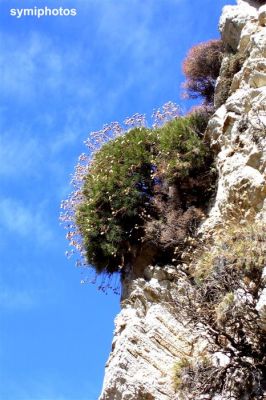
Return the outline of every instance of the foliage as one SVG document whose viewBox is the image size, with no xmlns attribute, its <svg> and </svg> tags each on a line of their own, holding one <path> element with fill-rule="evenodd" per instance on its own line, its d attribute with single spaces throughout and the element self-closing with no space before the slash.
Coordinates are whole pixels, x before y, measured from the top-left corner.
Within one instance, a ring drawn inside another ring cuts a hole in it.
<svg viewBox="0 0 266 400">
<path fill-rule="evenodd" d="M 233 226 L 226 226 L 214 236 L 211 242 L 192 241 L 190 253 L 194 251 L 191 264 L 186 271 L 187 280 L 174 302 L 176 306 L 176 314 L 181 321 L 190 321 L 191 333 L 206 341 L 210 357 L 213 361 L 211 368 L 203 370 L 192 368 L 191 375 L 197 372 L 197 380 L 187 379 L 182 373 L 179 378 L 183 393 L 190 393 L 186 398 L 193 399 L 205 394 L 214 395 L 219 395 L 223 398 L 239 398 L 262 399 L 264 388 L 265 371 L 266 337 L 265 325 L 263 325 L 263 318 L 256 308 L 265 285 L 265 276 L 263 272 L 266 262 L 266 227 L 258 223 L 242 224 L 238 223 Z M 227 361 L 222 365 L 213 362 L 217 353 L 223 356 Z M 239 380 L 243 380 L 240 388 Z"/>
<path fill-rule="evenodd" d="M 204 384 L 206 384 L 206 380 L 210 379 L 210 376 L 215 370 L 212 365 L 210 359 L 205 356 L 203 357 L 194 358 L 188 357 L 182 357 L 174 366 L 173 384 L 174 384 L 175 391 L 178 391 L 178 398 L 183 399 L 187 399 L 190 395 L 191 385 L 198 389 Z M 207 394 L 212 394 L 211 389 Z"/>
<path fill-rule="evenodd" d="M 235 296 L 233 292 L 227 292 L 218 304 L 216 305 L 215 310 L 217 321 L 219 324 L 223 323 L 228 318 L 228 314 L 232 312 L 233 312 L 233 308 L 234 304 Z"/>
<path fill-rule="evenodd" d="M 165 125 L 160 129 L 155 132 L 157 136 L 158 143 L 156 151 L 156 168 L 160 170 L 163 168 L 163 171 L 167 178 L 173 180 L 179 177 L 183 177 L 189 175 L 193 169 L 199 168 L 203 165 L 207 150 L 203 143 L 200 139 L 196 132 L 198 127 L 202 127 L 201 114 L 196 115 L 192 115 L 174 120 Z"/>
<path fill-rule="evenodd" d="M 210 113 L 205 109 L 198 110 L 180 118 L 178 109 L 173 103 L 167 103 L 162 109 L 154 112 L 154 125 L 149 129 L 144 116 L 137 114 L 125 121 L 125 128 L 117 123 L 106 125 L 100 132 L 94 132 L 86 143 L 93 157 L 83 154 L 80 158 L 73 181 L 76 190 L 62 205 L 65 211 L 61 217 L 68 231 L 67 237 L 73 247 L 80 252 L 82 257 L 80 264 L 85 265 L 91 264 L 97 272 L 111 273 L 123 270 L 131 261 L 148 240 L 150 246 L 154 239 L 150 240 L 151 222 L 156 222 L 160 228 L 156 233 L 156 237 L 165 236 L 168 227 L 179 219 L 182 233 L 192 228 L 203 215 L 196 208 L 210 196 L 209 187 L 214 175 L 209 173 L 212 157 L 207 146 L 202 139 Z M 174 186 L 177 191 L 184 192 L 184 200 L 179 195 L 180 204 L 177 205 L 169 193 Z M 172 242 L 167 258 L 171 257 L 174 250 L 174 242 L 171 238 Z M 166 215 L 168 211 L 171 215 L 172 223 Z M 154 233 L 155 225 L 151 228 Z"/>
<path fill-rule="evenodd" d="M 212 251 L 208 248 L 200 255 L 199 260 L 195 266 L 193 272 L 193 276 L 199 284 L 203 282 L 215 273 L 216 269 L 223 268 L 220 265 L 221 259 L 223 264 L 232 269 L 237 269 L 246 274 L 253 274 L 256 269 L 262 269 L 265 264 L 265 230 L 257 224 L 243 225 L 236 224 L 236 225 L 227 227 L 226 234 L 222 233 L 217 235 L 215 245 L 212 249 Z"/>
<path fill-rule="evenodd" d="M 85 180 L 83 192 L 84 200 L 77 209 L 76 220 L 84 240 L 84 246 L 86 250 L 88 261 L 100 269 L 106 265 L 110 264 L 110 259 L 115 259 L 124 239 L 128 238 L 134 225 L 141 222 L 144 205 L 152 194 L 151 163 L 151 147 L 155 138 L 149 135 L 149 131 L 145 129 L 135 128 L 126 135 L 118 138 L 104 145 L 96 155 L 89 169 L 88 174 Z"/>
<path fill-rule="evenodd" d="M 87 176 L 88 170 L 94 156 L 105 143 L 118 137 L 119 137 L 132 128 L 143 127 L 147 125 L 145 115 L 136 113 L 132 117 L 126 118 L 123 124 L 117 122 L 113 122 L 109 124 L 105 124 L 101 130 L 97 131 L 91 132 L 87 140 L 84 142 L 87 148 L 87 153 L 82 153 L 80 156 L 71 181 L 74 189 L 73 191 L 66 200 L 62 201 L 61 206 L 62 211 L 60 215 L 60 220 L 67 231 L 66 239 L 68 239 L 71 250 L 66 252 L 67 257 L 70 257 L 77 253 L 78 258 L 76 262 L 77 266 L 87 266 L 82 236 L 76 223 L 76 211 L 79 205 L 83 202 L 84 198 L 82 192 L 85 177 Z M 166 122 L 179 116 L 180 114 L 179 108 L 173 102 L 169 102 L 163 105 L 162 109 L 155 110 L 152 116 L 154 128 L 158 127 L 166 123 Z"/>
<path fill-rule="evenodd" d="M 151 129 L 143 128 L 133 128 L 125 134 L 103 145 L 101 149 L 96 153 L 89 167 L 82 190 L 83 200 L 79 205 L 76 211 L 76 222 L 83 238 L 83 244 L 86 251 L 87 260 L 100 272 L 104 270 L 111 273 L 124 266 L 127 258 L 131 253 L 132 246 L 137 244 L 144 235 L 143 226 L 149 215 L 156 217 L 158 213 L 154 203 L 155 187 L 162 186 L 164 181 L 173 183 L 186 177 L 203 167 L 207 157 L 208 150 L 194 129 L 198 125 L 202 126 L 202 120 L 193 115 L 175 119 L 158 128 Z"/>
<path fill-rule="evenodd" d="M 190 120 L 192 128 L 195 132 L 199 136 L 201 137 L 205 131 L 206 128 L 209 120 L 214 113 L 214 109 L 212 105 L 208 105 L 208 106 L 200 104 L 202 105 L 193 106 L 187 116 L 190 116 Z"/>
<path fill-rule="evenodd" d="M 187 80 L 184 85 L 187 94 L 189 98 L 203 97 L 206 104 L 213 103 L 215 84 L 219 74 L 224 50 L 222 40 L 209 40 L 211 41 L 204 42 L 194 46 L 189 51 L 183 64 L 183 70 Z"/>
<path fill-rule="evenodd" d="M 219 80 L 219 84 L 216 90 L 215 97 L 215 104 L 216 108 L 217 108 L 224 104 L 229 96 L 232 82 L 235 75 L 237 73 L 240 71 L 245 60 L 244 54 L 236 53 L 230 53 L 226 54 L 223 61 L 220 75 Z"/>
<path fill-rule="evenodd" d="M 175 390 L 180 390 L 182 386 L 183 376 L 191 367 L 191 362 L 188 357 L 182 357 L 179 361 L 175 363 L 174 367 L 174 371 L 173 380 Z"/>
</svg>

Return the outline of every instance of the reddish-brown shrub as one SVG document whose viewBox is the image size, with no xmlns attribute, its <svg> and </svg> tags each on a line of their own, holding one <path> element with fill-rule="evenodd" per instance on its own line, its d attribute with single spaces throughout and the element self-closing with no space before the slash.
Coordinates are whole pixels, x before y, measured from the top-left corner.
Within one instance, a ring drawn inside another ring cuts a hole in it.
<svg viewBox="0 0 266 400">
<path fill-rule="evenodd" d="M 187 94 L 189 98 L 203 97 L 206 104 L 213 102 L 215 83 L 219 73 L 224 51 L 222 40 L 210 40 L 210 41 L 201 43 L 192 47 L 188 53 L 183 65 L 183 71 L 187 79 L 184 85 Z"/>
</svg>

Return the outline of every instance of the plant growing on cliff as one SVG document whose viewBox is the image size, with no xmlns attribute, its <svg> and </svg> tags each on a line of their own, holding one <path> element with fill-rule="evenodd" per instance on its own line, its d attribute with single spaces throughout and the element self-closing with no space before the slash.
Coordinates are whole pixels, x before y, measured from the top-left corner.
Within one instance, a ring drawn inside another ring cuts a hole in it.
<svg viewBox="0 0 266 400">
<path fill-rule="evenodd" d="M 187 79 L 184 85 L 187 95 L 189 98 L 203 97 L 205 104 L 213 103 L 215 84 L 219 74 L 224 52 L 223 44 L 221 40 L 209 40 L 211 41 L 204 42 L 194 46 L 190 49 L 183 63 L 183 71 Z"/>
<path fill-rule="evenodd" d="M 191 394 L 191 386 L 194 390 L 194 396 L 201 391 L 202 385 L 206 385 L 206 381 L 214 379 L 213 374 L 215 370 L 209 358 L 205 356 L 196 358 L 182 357 L 174 366 L 173 381 L 175 390 L 179 392 L 179 398 L 183 400 L 188 398 Z M 211 395 L 212 393 L 211 387 L 209 387 L 208 394 Z M 194 400 L 197 397 L 193 397 Z"/>
<path fill-rule="evenodd" d="M 156 189 L 164 184 L 181 180 L 190 175 L 193 171 L 203 169 L 207 156 L 207 150 L 203 143 L 190 127 L 190 118 L 183 117 L 174 120 L 157 129 L 135 128 L 131 130 L 124 135 L 105 144 L 95 156 L 90 166 L 84 182 L 83 193 L 84 200 L 76 210 L 76 221 L 82 236 L 87 259 L 99 271 L 113 272 L 124 267 L 131 257 L 135 246 L 137 246 L 144 235 L 143 229 L 146 221 L 152 217 L 157 219 L 158 213 L 154 200 L 156 196 Z"/>
<path fill-rule="evenodd" d="M 153 128 L 146 128 L 144 119 L 138 115 L 126 120 L 127 130 L 123 130 L 118 124 L 113 124 L 111 132 L 106 126 L 102 132 L 92 135 L 96 151 L 91 159 L 83 155 L 77 169 L 78 189 L 64 205 L 66 212 L 63 216 L 66 222 L 70 221 L 68 237 L 71 243 L 81 252 L 86 264 L 90 264 L 99 272 L 111 273 L 123 270 L 137 255 L 140 249 L 149 242 L 147 246 L 159 249 L 162 235 L 169 227 L 170 220 L 165 217 L 168 210 L 177 225 L 179 220 L 183 238 L 186 231 L 199 221 L 203 213 L 197 210 L 211 194 L 207 190 L 202 197 L 203 190 L 209 186 L 214 176 L 209 172 L 212 159 L 208 147 L 201 139 L 208 120 L 208 113 L 197 111 L 185 117 L 177 117 L 177 108 L 169 105 L 154 114 L 155 123 Z M 186 194 L 177 196 L 174 200 L 169 191 L 170 186 L 176 192 L 184 188 Z M 174 240 L 168 253 L 168 259 L 173 254 Z M 151 229 L 158 239 L 157 243 L 150 237 Z M 172 219 L 171 229 L 176 229 Z M 152 221 L 156 221 L 155 226 Z"/>
<path fill-rule="evenodd" d="M 219 79 L 219 83 L 217 86 L 215 96 L 215 107 L 218 108 L 225 103 L 230 94 L 231 87 L 234 76 L 240 71 L 242 67 L 245 60 L 245 56 L 239 52 L 235 53 L 225 52 Z"/>
<path fill-rule="evenodd" d="M 174 301 L 180 321 L 189 321 L 192 332 L 205 342 L 212 364 L 208 369 L 200 370 L 190 364 L 190 376 L 197 375 L 197 380 L 187 379 L 181 370 L 179 376 L 179 389 L 188 394 L 186 398 L 191 399 L 197 398 L 202 395 L 219 395 L 223 398 L 239 398 L 262 399 L 265 388 L 265 376 L 266 332 L 265 323 L 258 309 L 258 304 L 262 291 L 265 287 L 265 276 L 263 272 L 266 262 L 266 227 L 259 223 L 247 225 L 239 224 L 228 226 L 215 236 L 212 243 L 204 243 L 195 250 L 195 258 L 187 271 L 188 279 L 181 287 L 178 297 Z M 219 364 L 215 358 L 218 353 L 223 359 L 223 365 Z"/>
</svg>

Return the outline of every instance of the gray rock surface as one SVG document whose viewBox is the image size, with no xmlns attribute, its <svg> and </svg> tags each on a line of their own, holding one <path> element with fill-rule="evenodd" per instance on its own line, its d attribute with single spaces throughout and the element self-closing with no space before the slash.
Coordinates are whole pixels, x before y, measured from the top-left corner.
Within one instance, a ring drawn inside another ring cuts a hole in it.
<svg viewBox="0 0 266 400">
<path fill-rule="evenodd" d="M 230 20 L 231 11 L 233 8 L 232 17 L 234 22 L 241 32 L 237 45 L 238 52 L 247 56 L 242 68 L 234 77 L 231 88 L 231 95 L 223 106 L 218 109 L 209 123 L 207 134 L 213 147 L 217 153 L 217 166 L 219 173 L 217 195 L 209 217 L 202 228 L 204 229 L 240 212 L 243 211 L 243 218 L 256 214 L 260 218 L 265 218 L 265 202 L 266 186 L 265 182 L 266 176 L 265 172 L 266 162 L 266 37 L 266 29 L 259 24 L 258 16 L 265 7 L 257 9 L 247 4 L 242 3 L 237 6 L 225 7 L 225 15 L 222 16 L 220 25 L 223 30 L 227 29 L 224 20 Z M 237 19 L 238 11 L 241 16 Z M 226 37 L 224 30 L 222 35 Z M 244 25 L 243 20 L 247 21 Z M 246 11 L 247 15 L 243 16 Z"/>
<path fill-rule="evenodd" d="M 116 325 L 112 347 L 112 351 L 107 364 L 103 392 L 100 398 L 104 400 L 110 399 L 115 400 L 131 400 L 140 399 L 151 400 L 156 399 L 167 400 L 174 397 L 174 393 L 171 378 L 172 360 L 180 356 L 180 347 L 185 351 L 185 340 L 181 341 L 184 331 L 176 319 L 169 300 L 169 293 L 175 289 L 175 284 L 173 280 L 176 274 L 174 269 L 166 267 L 163 271 L 157 267 L 148 267 L 145 273 L 151 277 L 147 282 L 140 277 L 131 283 L 129 290 L 130 294 L 122 304 L 122 310 L 115 320 Z"/>
</svg>

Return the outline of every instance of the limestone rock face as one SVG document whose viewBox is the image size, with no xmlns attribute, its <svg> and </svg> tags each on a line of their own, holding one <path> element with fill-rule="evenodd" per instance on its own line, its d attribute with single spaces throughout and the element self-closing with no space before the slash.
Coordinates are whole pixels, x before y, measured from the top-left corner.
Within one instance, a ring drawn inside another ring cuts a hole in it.
<svg viewBox="0 0 266 400">
<path fill-rule="evenodd" d="M 266 6 L 259 7 L 256 2 L 239 0 L 237 6 L 225 6 L 220 22 L 221 34 L 226 47 L 242 54 L 245 60 L 241 69 L 234 77 L 228 99 L 215 113 L 209 123 L 206 135 L 217 155 L 217 167 L 219 174 L 216 196 L 208 217 L 201 227 L 203 233 L 239 214 L 245 220 L 251 218 L 266 220 L 266 97 Z M 162 269 L 158 267 L 148 267 L 143 277 L 125 283 L 127 296 L 122 302 L 122 309 L 115 322 L 115 330 L 111 353 L 106 366 L 104 382 L 100 400 L 164 400 L 177 399 L 172 383 L 173 367 L 176 360 L 185 354 L 189 354 L 188 333 L 178 320 L 171 302 L 178 285 L 182 282 L 182 273 L 174 267 L 169 266 Z M 266 296 L 263 291 L 257 307 L 265 321 Z"/>
<path fill-rule="evenodd" d="M 180 355 L 180 346 L 185 352 L 186 344 L 181 339 L 184 334 L 184 330 L 176 320 L 168 294 L 175 290 L 175 280 L 177 273 L 174 268 L 168 267 L 162 269 L 158 267 L 148 267 L 145 272 L 146 279 L 139 278 L 126 284 L 130 286 L 127 290 L 129 294 L 128 298 L 122 302 L 122 310 L 115 320 L 116 325 L 112 347 L 112 351 L 107 364 L 103 391 L 100 400 L 134 400 L 138 399 L 149 400 L 161 399 L 166 400 L 173 398 L 174 392 L 171 380 L 172 370 L 172 360 Z"/>
<path fill-rule="evenodd" d="M 249 21 L 257 18 L 257 13 L 256 9 L 249 4 L 244 2 L 236 6 L 225 6 L 221 17 L 219 26 L 224 44 L 233 50 L 237 49 L 242 29 L 246 24 Z"/>
<path fill-rule="evenodd" d="M 222 17 L 220 26 L 226 42 L 230 44 L 231 37 L 226 35 L 228 27 L 233 20 L 235 29 L 239 32 L 239 37 L 234 44 L 239 53 L 244 57 L 245 61 L 241 69 L 233 78 L 230 95 L 225 104 L 218 109 L 209 123 L 207 134 L 213 147 L 217 153 L 217 164 L 219 175 L 217 194 L 214 205 L 204 227 L 216 224 L 243 210 L 243 219 L 255 214 L 261 218 L 265 218 L 265 201 L 266 187 L 265 180 L 266 154 L 265 150 L 266 146 L 266 29 L 262 25 L 260 15 L 264 15 L 265 5 L 258 9 L 246 3 L 242 3 L 237 6 L 225 7 L 225 13 Z"/>
</svg>

